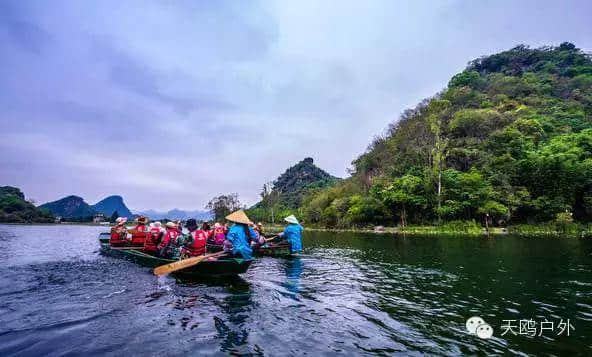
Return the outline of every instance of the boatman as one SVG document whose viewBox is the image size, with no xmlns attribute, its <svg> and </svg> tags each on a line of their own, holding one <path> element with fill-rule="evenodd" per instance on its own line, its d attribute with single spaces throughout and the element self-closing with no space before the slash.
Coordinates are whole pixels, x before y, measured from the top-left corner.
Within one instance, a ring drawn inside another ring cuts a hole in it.
<svg viewBox="0 0 592 357">
<path fill-rule="evenodd" d="M 226 236 L 226 241 L 232 245 L 232 253 L 235 255 L 239 255 L 244 259 L 251 259 L 252 253 L 250 246 L 250 241 L 256 239 L 256 234 L 250 226 L 253 224 L 243 210 L 239 210 L 225 217 L 229 221 L 234 223 L 230 228 Z M 225 247 L 230 245 L 225 243 Z"/>
<path fill-rule="evenodd" d="M 303 227 L 299 223 L 297 219 L 294 215 L 290 215 L 284 219 L 288 224 L 283 232 L 278 235 L 289 243 L 290 247 L 291 253 L 297 253 L 302 251 L 302 245 L 301 238 Z"/>
</svg>

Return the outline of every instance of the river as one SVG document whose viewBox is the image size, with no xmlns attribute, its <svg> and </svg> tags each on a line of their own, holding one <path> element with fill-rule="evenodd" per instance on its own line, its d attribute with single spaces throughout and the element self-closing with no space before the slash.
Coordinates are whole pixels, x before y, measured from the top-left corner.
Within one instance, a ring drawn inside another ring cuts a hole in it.
<svg viewBox="0 0 592 357">
<path fill-rule="evenodd" d="M 340 353 L 351 355 L 410 355 L 523 354 L 592 355 L 592 241 L 579 239 L 502 237 L 490 238 L 397 236 L 347 233 L 305 232 L 304 241 L 305 250 L 299 259 L 263 258 L 255 261 L 248 272 L 237 278 L 206 282 L 177 280 L 173 277 L 154 277 L 148 268 L 99 254 L 98 233 L 106 228 L 90 226 L 0 226 L 0 356 L 82 355 L 162 355 L 183 356 L 200 354 L 313 355 Z M 494 329 L 493 337 L 486 339 L 468 333 L 464 324 L 471 316 L 479 316 Z M 532 319 L 534 325 L 524 324 L 524 329 L 506 327 Z"/>
</svg>

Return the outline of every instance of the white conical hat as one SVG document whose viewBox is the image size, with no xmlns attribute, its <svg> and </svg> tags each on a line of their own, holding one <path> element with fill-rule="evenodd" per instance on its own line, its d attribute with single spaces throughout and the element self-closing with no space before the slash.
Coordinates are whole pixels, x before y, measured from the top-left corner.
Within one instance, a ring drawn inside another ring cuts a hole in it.
<svg viewBox="0 0 592 357">
<path fill-rule="evenodd" d="M 166 223 L 166 227 L 171 228 L 177 228 L 177 224 L 173 222 L 170 221 Z"/>
<path fill-rule="evenodd" d="M 247 224 L 253 224 L 248 217 L 245 212 L 241 209 L 226 216 L 226 220 L 231 221 L 236 223 Z"/>
<path fill-rule="evenodd" d="M 299 224 L 299 222 L 295 216 L 293 215 L 291 215 L 283 219 L 286 221 L 286 222 L 295 224 Z"/>
</svg>

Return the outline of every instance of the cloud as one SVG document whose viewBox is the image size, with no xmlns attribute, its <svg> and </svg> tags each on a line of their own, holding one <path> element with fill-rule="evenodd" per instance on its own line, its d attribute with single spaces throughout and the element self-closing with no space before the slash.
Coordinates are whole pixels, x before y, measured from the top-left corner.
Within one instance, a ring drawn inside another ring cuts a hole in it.
<svg viewBox="0 0 592 357">
<path fill-rule="evenodd" d="M 9 0 L 0 2 L 0 123 L 3 129 L 0 139 L 0 182 L 18 186 L 40 203 L 75 193 L 93 202 L 111 194 L 122 194 L 130 206 L 140 209 L 202 208 L 213 195 L 236 191 L 246 203 L 255 203 L 262 184 L 277 177 L 288 167 L 308 156 L 333 175 L 344 176 L 351 161 L 364 150 L 374 135 L 381 132 L 407 108 L 442 89 L 452 75 L 463 69 L 469 60 L 523 43 L 535 46 L 556 44 L 568 40 L 587 50 L 592 49 L 592 32 L 588 19 L 592 4 L 586 1 L 512 2 L 479 3 L 464 1 L 369 2 L 201 1 L 149 2 L 136 0 L 88 2 L 72 1 L 28 2 Z"/>
</svg>

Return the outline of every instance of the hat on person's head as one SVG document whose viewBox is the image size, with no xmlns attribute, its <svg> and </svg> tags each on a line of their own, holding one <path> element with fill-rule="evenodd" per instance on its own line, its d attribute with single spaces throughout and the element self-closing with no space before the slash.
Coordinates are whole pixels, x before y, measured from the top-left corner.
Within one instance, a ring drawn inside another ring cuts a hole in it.
<svg viewBox="0 0 592 357">
<path fill-rule="evenodd" d="M 127 218 L 125 217 L 118 217 L 115 221 L 115 222 L 117 225 L 121 225 L 125 223 L 127 220 Z"/>
<path fill-rule="evenodd" d="M 139 216 L 141 217 L 136 218 L 136 222 L 141 223 L 139 224 L 144 224 L 148 223 L 148 218 L 144 216 Z"/>
<path fill-rule="evenodd" d="M 237 223 L 244 224 L 248 225 L 253 223 L 248 217 L 245 212 L 241 209 L 226 216 L 226 220 Z"/>
<path fill-rule="evenodd" d="M 185 228 L 186 227 L 190 230 L 194 230 L 198 228 L 198 227 L 197 223 L 195 219 L 188 219 L 185 224 Z"/>
<path fill-rule="evenodd" d="M 177 228 L 177 224 L 171 221 L 170 221 L 166 223 L 166 227 L 169 228 Z"/>
<path fill-rule="evenodd" d="M 153 222 L 153 225 L 156 227 L 161 227 L 162 225 L 163 224 L 159 221 L 155 221 L 157 222 Z"/>
<path fill-rule="evenodd" d="M 295 216 L 293 215 L 291 215 L 283 219 L 287 222 L 293 224 L 299 224 L 299 222 Z"/>
<path fill-rule="evenodd" d="M 221 228 L 222 227 L 220 223 L 218 222 L 217 221 L 214 225 L 214 228 Z"/>
</svg>

